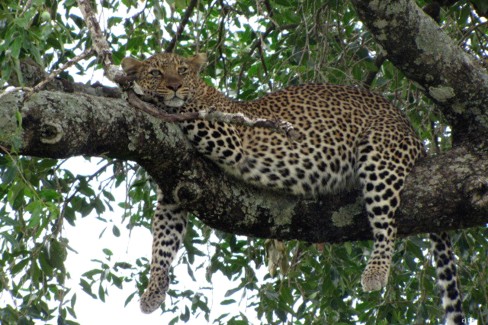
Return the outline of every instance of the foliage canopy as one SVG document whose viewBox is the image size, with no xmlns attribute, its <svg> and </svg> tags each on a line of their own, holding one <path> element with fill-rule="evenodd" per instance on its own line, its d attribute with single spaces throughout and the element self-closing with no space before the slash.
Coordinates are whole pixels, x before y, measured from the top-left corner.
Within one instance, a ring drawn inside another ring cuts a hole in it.
<svg viewBox="0 0 488 325">
<path fill-rule="evenodd" d="M 167 1 L 105 0 L 97 3 L 98 16 L 112 47 L 115 64 L 128 55 L 143 58 L 170 48 L 183 55 L 207 52 L 210 60 L 203 77 L 230 96 L 247 100 L 292 84 L 319 82 L 363 85 L 383 94 L 406 112 L 417 130 L 425 140 L 429 152 L 434 154 L 450 148 L 449 128 L 432 103 L 386 59 L 384 53 L 358 19 L 353 7 L 348 1 L 307 0 L 243 1 Z M 185 242 L 186 251 L 180 259 L 192 277 L 196 270 L 206 268 L 206 281 L 212 282 L 212 275 L 219 272 L 234 282 L 221 305 L 239 305 L 243 296 L 248 310 L 254 310 L 260 321 L 267 324 L 350 324 L 356 322 L 368 324 L 389 324 L 438 323 L 442 313 L 435 285 L 435 275 L 427 253 L 429 245 L 421 236 L 398 242 L 390 284 L 383 293 L 362 293 L 360 286 L 360 275 L 365 264 L 364 253 L 370 247 L 369 243 L 347 243 L 322 247 L 294 241 L 283 244 L 268 240 L 239 237 L 211 230 L 193 217 Z M 64 167 L 65 160 L 12 156 L 0 147 L 0 248 L 0 289 L 11 296 L 14 303 L 0 306 L 0 322 L 30 324 L 39 321 L 63 324 L 76 323 L 76 295 L 64 282 L 71 272 L 63 265 L 69 250 L 69 238 L 63 237 L 63 221 L 75 226 L 79 218 L 97 216 L 103 219 L 104 213 L 117 205 L 124 209 L 123 222 L 126 227 L 149 227 L 155 199 L 153 188 L 145 172 L 134 163 L 105 159 L 93 175 L 81 175 Z M 21 74 L 21 65 L 28 57 L 49 72 L 58 68 L 91 45 L 91 40 L 75 0 L 26 1 L 7 0 L 0 3 L 0 87 L 30 85 L 32 77 Z M 488 229 L 480 228 L 454 234 L 456 253 L 460 258 L 460 275 L 465 302 L 463 307 L 469 317 L 483 323 L 488 323 L 488 289 L 486 285 L 488 277 Z M 440 25 L 459 45 L 485 65 L 488 57 L 487 6 L 483 0 L 441 2 Z M 106 259 L 83 275 L 79 284 L 87 294 L 104 302 L 111 286 L 131 286 L 137 289 L 126 301 L 134 300 L 148 283 L 148 260 L 142 259 L 132 262 L 112 260 L 110 248 L 104 248 Z M 205 292 L 181 289 L 173 283 L 164 310 L 175 314 L 173 322 L 193 320 L 198 317 L 209 320 L 211 306 Z M 91 57 L 60 77 L 76 81 L 89 79 L 93 72 L 101 69 L 95 57 Z M 249 324 L 253 322 L 244 313 L 225 313 L 209 321 L 215 324 Z M 128 189 L 125 202 L 117 202 L 111 190 L 119 187 Z M 266 263 L 278 273 L 259 279 L 260 269 Z M 432 5 L 431 1 L 418 0 L 418 6 Z M 117 237 L 121 231 L 113 225 L 112 234 Z M 0 139 L 7 136 L 0 131 Z"/>
</svg>

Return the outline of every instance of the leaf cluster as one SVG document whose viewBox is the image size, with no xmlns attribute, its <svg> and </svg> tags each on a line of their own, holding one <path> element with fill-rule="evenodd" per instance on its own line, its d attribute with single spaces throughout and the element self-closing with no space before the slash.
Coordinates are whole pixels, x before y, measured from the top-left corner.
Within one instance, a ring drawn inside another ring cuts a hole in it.
<svg viewBox="0 0 488 325">
<path fill-rule="evenodd" d="M 447 149 L 451 146 L 449 127 L 429 100 L 391 64 L 359 20 L 350 2 L 332 0 L 198 1 L 187 21 L 183 21 L 190 1 L 180 0 L 157 1 L 105 0 L 98 3 L 98 13 L 113 51 L 115 64 L 128 55 L 143 58 L 165 50 L 173 40 L 176 45 L 175 51 L 183 55 L 207 52 L 210 60 L 203 75 L 204 79 L 235 99 L 248 100 L 292 84 L 324 82 L 361 85 L 382 93 L 406 112 L 432 154 Z M 275 264 L 276 273 L 273 277 L 264 269 L 271 252 L 264 240 L 240 237 L 212 231 L 193 217 L 184 244 L 186 251 L 177 259 L 177 270 L 183 270 L 196 285 L 190 289 L 182 289 L 174 273 L 163 312 L 175 315 L 170 323 L 191 322 L 202 318 L 213 324 L 254 324 L 256 320 L 268 324 L 391 324 L 438 323 L 442 316 L 427 244 L 423 238 L 417 237 L 399 243 L 389 285 L 384 293 L 362 293 L 359 279 L 370 247 L 369 243 L 348 243 L 325 247 L 292 241 L 284 244 L 284 250 L 278 253 L 281 262 Z M 76 317 L 76 294 L 65 284 L 70 275 L 64 264 L 67 254 L 71 254 L 68 238 L 63 237 L 63 222 L 75 225 L 78 218 L 93 215 L 107 224 L 106 230 L 119 237 L 120 230 L 105 219 L 103 214 L 117 205 L 124 210 L 123 221 L 127 227 L 149 227 L 155 201 L 153 187 L 144 171 L 131 163 L 103 160 L 91 175 L 77 175 L 72 168 L 62 167 L 68 162 L 1 154 L 0 159 L 0 288 L 11 296 L 11 302 L 0 308 L 0 322 L 29 324 L 35 321 L 73 323 Z M 22 74 L 20 66 L 25 59 L 32 60 L 49 71 L 56 68 L 90 46 L 91 41 L 74 0 L 32 0 L 27 7 L 14 0 L 0 2 L 0 87 L 23 85 L 32 80 L 39 81 L 39 70 L 32 76 Z M 486 228 L 460 232 L 454 239 L 460 263 L 460 276 L 465 297 L 464 307 L 469 317 L 483 324 L 488 322 L 488 293 L 485 284 L 488 277 L 486 258 L 488 233 Z M 143 258 L 133 261 L 116 261 L 109 246 L 103 249 L 104 258 L 96 260 L 94 268 L 86 271 L 80 280 L 81 289 L 94 298 L 104 301 L 111 288 L 130 284 L 137 288 L 127 299 L 126 304 L 142 293 L 148 282 L 149 261 Z M 456 1 L 440 9 L 440 25 L 462 48 L 478 59 L 480 66 L 486 66 L 488 41 L 487 21 L 471 4 L 486 11 L 483 1 Z M 216 316 L 207 293 L 213 290 L 218 275 L 232 282 L 219 306 L 226 309 Z M 88 62 L 76 65 L 76 73 L 83 75 L 100 68 L 92 57 Z M 111 192 L 112 187 L 126 187 L 128 194 L 124 202 L 117 202 Z M 418 0 L 421 7 L 433 2 Z"/>
</svg>

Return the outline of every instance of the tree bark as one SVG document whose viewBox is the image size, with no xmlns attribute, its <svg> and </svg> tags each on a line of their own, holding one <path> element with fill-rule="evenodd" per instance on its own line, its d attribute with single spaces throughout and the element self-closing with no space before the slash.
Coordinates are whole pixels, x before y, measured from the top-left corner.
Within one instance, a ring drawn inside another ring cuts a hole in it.
<svg viewBox="0 0 488 325">
<path fill-rule="evenodd" d="M 0 145 L 10 151 L 24 155 L 57 158 L 64 158 L 79 155 L 101 156 L 135 161 L 145 168 L 160 186 L 166 195 L 170 195 L 193 212 L 205 223 L 212 227 L 232 233 L 261 237 L 285 239 L 297 239 L 313 242 L 338 242 L 360 240 L 372 238 L 360 197 L 356 192 L 321 198 L 315 201 L 306 200 L 249 186 L 224 174 L 211 162 L 204 159 L 191 146 L 176 124 L 165 123 L 132 108 L 123 100 L 82 94 L 44 91 L 25 98 L 21 93 L 11 93 L 0 98 Z M 486 152 L 474 151 L 468 146 L 460 145 L 447 153 L 420 161 L 407 181 L 405 190 L 402 197 L 403 203 L 397 216 L 400 236 L 481 225 L 488 223 L 488 156 Z M 16 112 L 22 114 L 22 129 L 18 128 Z M 12 147 L 11 143 L 21 143 L 17 150 Z"/>
<path fill-rule="evenodd" d="M 488 144 L 488 74 L 476 60 L 458 46 L 436 23 L 432 18 L 427 15 L 411 0 L 352 0 L 359 17 L 387 53 L 387 58 L 411 80 L 417 83 L 428 97 L 436 103 L 453 128 L 453 142 L 474 142 L 477 146 L 487 150 Z"/>
</svg>

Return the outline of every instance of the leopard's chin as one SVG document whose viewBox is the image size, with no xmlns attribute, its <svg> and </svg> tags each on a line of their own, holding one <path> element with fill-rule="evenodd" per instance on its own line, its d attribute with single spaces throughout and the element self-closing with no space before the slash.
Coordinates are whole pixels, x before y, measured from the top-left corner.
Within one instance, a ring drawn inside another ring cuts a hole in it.
<svg viewBox="0 0 488 325">
<path fill-rule="evenodd" d="M 170 100 L 165 100 L 164 103 L 166 106 L 171 107 L 182 107 L 185 103 L 186 102 L 182 99 L 175 97 Z"/>
</svg>

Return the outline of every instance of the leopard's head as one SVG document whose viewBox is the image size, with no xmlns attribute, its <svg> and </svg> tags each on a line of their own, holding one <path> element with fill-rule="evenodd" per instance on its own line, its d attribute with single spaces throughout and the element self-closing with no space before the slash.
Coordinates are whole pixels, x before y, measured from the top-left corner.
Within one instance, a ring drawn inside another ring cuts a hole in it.
<svg viewBox="0 0 488 325">
<path fill-rule="evenodd" d="M 135 77 L 135 86 L 139 88 L 144 94 L 163 104 L 168 107 L 173 108 L 182 107 L 194 97 L 199 85 L 202 82 L 199 76 L 199 72 L 206 61 L 206 54 L 198 54 L 189 58 L 185 58 L 175 54 L 169 53 L 159 53 L 143 61 L 139 61 L 132 58 L 124 58 L 121 64 L 124 71 L 130 76 Z"/>
</svg>

